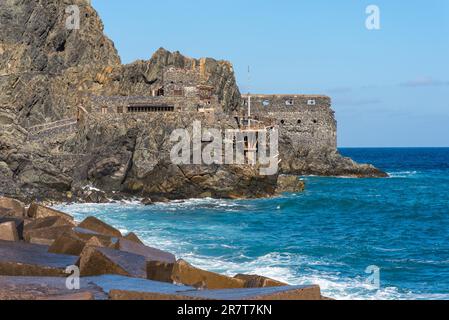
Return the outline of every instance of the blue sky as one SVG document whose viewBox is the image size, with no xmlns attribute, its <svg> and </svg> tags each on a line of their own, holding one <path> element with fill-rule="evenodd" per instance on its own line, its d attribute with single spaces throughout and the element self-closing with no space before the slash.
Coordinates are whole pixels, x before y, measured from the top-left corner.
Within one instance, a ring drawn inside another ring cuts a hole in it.
<svg viewBox="0 0 449 320">
<path fill-rule="evenodd" d="M 284 0 L 160 1 L 138 0 L 127 1 L 94 0 L 93 4 L 103 19 L 106 33 L 114 41 L 124 64 L 139 59 L 148 59 L 160 46 L 172 51 L 178 50 L 185 55 L 198 58 L 207 56 L 232 61 L 238 82 L 243 92 L 248 90 L 247 66 L 251 66 L 250 90 L 255 93 L 317 93 L 331 95 L 338 122 L 339 147 L 426 146 L 449 146 L 449 0 L 339 0 Z M 380 8 L 381 30 L 369 30 L 365 27 L 366 7 L 373 4 Z"/>
</svg>

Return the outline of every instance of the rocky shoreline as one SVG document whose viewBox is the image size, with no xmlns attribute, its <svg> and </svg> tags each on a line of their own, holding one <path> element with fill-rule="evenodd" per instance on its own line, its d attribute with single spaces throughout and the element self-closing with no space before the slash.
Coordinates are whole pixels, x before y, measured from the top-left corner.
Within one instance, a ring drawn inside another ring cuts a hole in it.
<svg viewBox="0 0 449 320">
<path fill-rule="evenodd" d="M 241 274 L 231 277 L 199 269 L 167 252 L 146 245 L 132 232 L 125 235 L 115 228 L 94 217 L 89 217 L 78 224 L 70 215 L 33 202 L 29 207 L 15 199 L 0 197 L 0 300 L 321 300 L 326 298 L 322 297 L 319 286 L 291 286 L 276 280 L 257 275 L 247 275 Z M 77 271 L 80 277 L 76 279 Z"/>
</svg>

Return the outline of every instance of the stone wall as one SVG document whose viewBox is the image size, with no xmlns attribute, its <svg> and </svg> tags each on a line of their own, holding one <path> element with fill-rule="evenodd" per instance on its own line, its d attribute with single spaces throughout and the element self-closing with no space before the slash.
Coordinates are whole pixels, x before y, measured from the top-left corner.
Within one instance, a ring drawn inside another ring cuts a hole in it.
<svg viewBox="0 0 449 320">
<path fill-rule="evenodd" d="M 291 141 L 291 145 L 295 150 L 308 149 L 325 149 L 336 150 L 337 146 L 337 128 L 333 110 L 331 108 L 331 100 L 328 96 L 308 95 L 256 95 L 251 97 L 251 110 L 253 116 L 274 118 L 279 126 L 281 137 Z M 243 104 L 247 109 L 247 96 L 243 96 Z"/>
<path fill-rule="evenodd" d="M 113 113 L 127 113 L 128 106 L 138 105 L 155 106 L 170 106 L 174 107 L 174 111 L 181 112 L 197 112 L 203 108 L 209 108 L 218 112 L 221 111 L 221 106 L 216 96 L 210 98 L 210 104 L 204 101 L 201 101 L 198 96 L 189 97 L 163 96 L 132 96 L 128 97 L 118 96 L 94 96 L 89 99 L 86 99 L 83 105 L 89 113 L 104 113 L 108 114 Z"/>
</svg>

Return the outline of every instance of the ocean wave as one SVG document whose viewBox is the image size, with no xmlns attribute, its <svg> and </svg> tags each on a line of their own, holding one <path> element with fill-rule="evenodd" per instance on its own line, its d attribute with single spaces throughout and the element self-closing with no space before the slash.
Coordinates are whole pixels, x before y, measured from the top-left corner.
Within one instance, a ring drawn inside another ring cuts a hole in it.
<svg viewBox="0 0 449 320">
<path fill-rule="evenodd" d="M 392 178 L 408 178 L 414 176 L 415 176 L 419 173 L 416 171 L 398 171 L 394 172 L 390 172 L 388 173 L 391 179 Z"/>
</svg>

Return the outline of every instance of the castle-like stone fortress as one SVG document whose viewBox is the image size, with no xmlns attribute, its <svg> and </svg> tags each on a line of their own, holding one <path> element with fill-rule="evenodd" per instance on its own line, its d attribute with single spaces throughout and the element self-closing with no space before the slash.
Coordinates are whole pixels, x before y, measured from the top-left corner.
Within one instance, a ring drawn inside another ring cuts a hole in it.
<svg viewBox="0 0 449 320">
<path fill-rule="evenodd" d="M 337 150 L 337 129 L 336 122 L 329 97 L 321 95 L 241 95 L 240 106 L 237 110 L 225 113 L 224 108 L 217 94 L 217 88 L 208 83 L 209 76 L 205 67 L 206 59 L 200 59 L 198 65 L 196 60 L 191 60 L 191 65 L 181 68 L 172 66 L 164 68 L 160 80 L 150 87 L 146 96 L 90 96 L 84 100 L 83 106 L 88 113 L 92 113 L 99 117 L 107 114 L 124 115 L 146 117 L 158 114 L 174 113 L 175 116 L 182 117 L 188 114 L 193 117 L 200 114 L 206 115 L 207 125 L 214 125 L 216 119 L 230 117 L 235 120 L 235 124 L 241 129 L 246 129 L 250 126 L 261 128 L 269 128 L 278 127 L 282 136 L 290 140 L 289 147 L 297 151 L 309 149 L 328 149 Z"/>
</svg>

